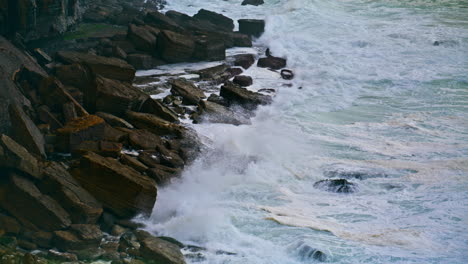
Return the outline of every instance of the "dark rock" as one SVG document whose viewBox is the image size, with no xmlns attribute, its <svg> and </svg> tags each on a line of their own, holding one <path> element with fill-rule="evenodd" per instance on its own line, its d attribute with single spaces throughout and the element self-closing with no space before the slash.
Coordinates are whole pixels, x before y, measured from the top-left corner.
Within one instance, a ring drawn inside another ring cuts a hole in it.
<svg viewBox="0 0 468 264">
<path fill-rule="evenodd" d="M 154 165 L 152 168 L 148 169 L 146 173 L 147 173 L 149 177 L 153 178 L 156 182 L 157 184 L 162 185 L 169 183 L 171 179 L 180 175 L 181 171 L 180 169 L 173 168 L 162 165 Z"/>
<path fill-rule="evenodd" d="M 225 71 L 229 74 L 229 78 L 228 79 L 238 75 L 242 74 L 243 70 L 240 68 L 236 67 L 232 67 L 228 69 Z"/>
<path fill-rule="evenodd" d="M 123 119 L 108 113 L 102 112 L 96 112 L 96 115 L 100 117 L 106 121 L 109 125 L 116 127 L 122 127 L 130 129 L 131 129 L 135 128 L 129 123 Z"/>
<path fill-rule="evenodd" d="M 19 222 L 14 218 L 4 214 L 0 213 L 0 225 L 2 230 L 5 231 L 6 234 L 10 234 L 15 235 L 19 234 L 21 230 L 21 226 Z"/>
<path fill-rule="evenodd" d="M 294 77 L 294 73 L 290 70 L 285 69 L 281 70 L 281 77 L 286 80 L 292 80 Z"/>
<path fill-rule="evenodd" d="M 75 110 L 74 104 L 71 102 L 67 103 L 62 105 L 63 115 L 65 122 L 68 122 L 78 117 L 78 116 Z"/>
<path fill-rule="evenodd" d="M 127 120 L 131 123 L 136 127 L 142 129 L 146 129 L 153 133 L 157 135 L 164 136 L 162 135 L 181 137 L 186 130 L 184 127 L 167 121 L 160 118 L 151 114 L 128 111 L 126 116 Z"/>
<path fill-rule="evenodd" d="M 140 27 L 132 24 L 130 24 L 128 28 L 127 38 L 132 42 L 137 49 L 150 53 L 151 53 L 155 52 L 157 40 L 157 35 L 153 34 L 151 31 L 144 27 Z"/>
<path fill-rule="evenodd" d="M 37 60 L 39 64 L 44 65 L 48 64 L 52 62 L 52 58 L 45 52 L 41 49 L 39 48 L 37 48 L 33 50 L 33 53 Z"/>
<path fill-rule="evenodd" d="M 44 248 L 48 248 L 51 247 L 52 244 L 51 244 L 53 236 L 53 233 L 49 232 L 42 231 L 38 231 L 31 234 L 31 238 L 30 236 L 31 241 L 40 247 Z"/>
<path fill-rule="evenodd" d="M 204 80 L 223 80 L 227 79 L 230 75 L 225 72 L 229 69 L 229 66 L 225 64 L 222 64 L 215 66 L 197 71 L 195 73 L 199 74 L 201 79 Z"/>
<path fill-rule="evenodd" d="M 183 31 L 183 29 L 174 21 L 169 17 L 161 13 L 156 11 L 157 12 L 151 12 L 146 15 L 145 19 L 144 19 L 147 24 L 154 26 L 157 28 L 162 29 L 174 31 Z"/>
<path fill-rule="evenodd" d="M 127 62 L 135 68 L 135 69 L 140 70 L 145 70 L 153 68 L 153 57 L 149 55 L 145 54 L 131 54 L 127 56 Z"/>
<path fill-rule="evenodd" d="M 205 98 L 204 92 L 199 88 L 196 86 L 191 82 L 180 79 L 176 79 L 171 81 L 172 88 L 171 90 L 171 94 L 181 96 L 184 100 L 182 101 L 186 104 L 190 104 L 195 105 L 202 99 Z"/>
<path fill-rule="evenodd" d="M 168 62 L 174 63 L 181 62 L 189 61 L 192 57 L 195 49 L 195 42 L 192 36 L 182 34 L 167 30 L 163 30 L 158 38 L 157 49 L 162 59 Z"/>
<path fill-rule="evenodd" d="M 164 240 L 173 244 L 177 246 L 182 249 L 183 247 L 184 249 L 185 245 L 179 241 L 174 238 L 165 236 L 159 236 L 161 237 L 156 237 L 163 240 Z"/>
<path fill-rule="evenodd" d="M 240 19 L 238 20 L 239 26 L 239 32 L 250 36 L 259 37 L 262 35 L 265 29 L 265 22 L 264 20 L 250 19 Z"/>
<path fill-rule="evenodd" d="M 253 46 L 251 38 L 248 35 L 236 32 L 232 33 L 231 33 L 227 36 L 230 38 L 232 42 L 232 46 L 237 47 L 251 47 Z"/>
<path fill-rule="evenodd" d="M 157 146 L 159 146 L 163 145 L 161 138 L 153 133 L 152 133 L 145 129 L 139 129 L 137 130 L 132 130 L 129 134 L 129 143 L 132 147 L 136 149 L 149 150 L 155 150 Z"/>
<path fill-rule="evenodd" d="M 74 262 L 78 261 L 78 259 L 76 255 L 71 253 L 67 253 L 61 252 L 54 250 L 49 250 L 47 256 L 47 258 L 53 260 L 63 262 Z"/>
<path fill-rule="evenodd" d="M 37 127 L 31 119 L 25 113 L 18 105 L 12 104 L 9 106 L 9 110 L 12 128 L 12 136 L 15 141 L 21 144 L 31 152 L 41 156 L 46 157 L 44 146 L 45 142 L 43 136 Z"/>
<path fill-rule="evenodd" d="M 27 174 L 37 179 L 42 178 L 42 172 L 37 159 L 33 156 L 22 146 L 17 143 L 12 139 L 5 135 L 0 135 L 0 167 L 6 168 L 13 169 Z"/>
<path fill-rule="evenodd" d="M 257 65 L 258 67 L 267 68 L 273 69 L 276 70 L 286 67 L 286 59 L 281 58 L 277 57 L 269 56 L 270 57 L 261 58 L 258 60 Z"/>
<path fill-rule="evenodd" d="M 253 82 L 252 77 L 243 75 L 237 75 L 239 76 L 235 76 L 233 80 L 233 83 L 237 84 L 241 86 L 249 86 L 253 84 Z"/>
<path fill-rule="evenodd" d="M 272 99 L 270 96 L 265 95 L 258 93 L 250 91 L 244 88 L 242 88 L 230 82 L 228 82 L 222 86 L 219 94 L 229 102 L 239 104 L 249 110 L 255 109 L 259 105 L 265 105 L 271 103 Z"/>
<path fill-rule="evenodd" d="M 138 212 L 149 216 L 156 200 L 157 190 L 153 181 L 147 177 L 111 158 L 105 158 L 94 153 L 90 153 L 82 157 L 79 168 L 73 169 L 72 174 L 81 184 L 88 191 L 107 208 L 118 216 L 124 218 L 134 217 Z"/>
<path fill-rule="evenodd" d="M 153 114 L 161 118 L 170 122 L 178 122 L 179 120 L 178 115 L 159 101 L 151 98 L 148 98 L 143 104 L 141 108 L 140 109 L 141 112 Z"/>
<path fill-rule="evenodd" d="M 46 194 L 57 200 L 70 215 L 71 220 L 75 223 L 93 224 L 96 223 L 103 211 L 102 206 L 96 201 L 94 197 L 85 190 L 80 185 L 68 172 L 63 166 L 55 162 L 51 162 L 44 165 L 43 180 L 38 185 L 38 186 L 42 193 Z"/>
<path fill-rule="evenodd" d="M 120 160 L 121 163 L 130 167 L 131 167 L 141 173 L 142 173 L 148 170 L 149 168 L 144 164 L 139 161 L 135 158 L 124 154 L 125 155 L 121 155 Z"/>
<path fill-rule="evenodd" d="M 157 263 L 178 264 L 185 264 L 184 256 L 182 254 L 179 247 L 174 244 L 158 238 L 150 236 L 140 239 L 141 243 L 140 251 L 141 255 L 144 259 L 151 259 Z"/>
<path fill-rule="evenodd" d="M 86 107 L 92 111 L 98 111 L 105 112 L 117 115 L 123 115 L 128 110 L 138 110 L 142 104 L 149 96 L 136 87 L 134 87 L 130 84 L 97 76 L 94 87 L 90 87 L 84 91 L 84 100 Z"/>
<path fill-rule="evenodd" d="M 195 39 L 195 47 L 193 55 L 194 59 L 202 61 L 213 61 L 224 60 L 226 56 L 225 55 L 225 51 L 226 49 L 224 41 L 219 39 L 211 39 L 206 36 L 200 36 Z"/>
<path fill-rule="evenodd" d="M 255 56 L 252 54 L 240 54 L 234 56 L 234 65 L 243 67 L 244 69 L 248 69 L 255 61 Z"/>
<path fill-rule="evenodd" d="M 212 102 L 226 107 L 230 105 L 229 104 L 224 98 L 220 96 L 215 94 L 211 94 L 208 98 L 207 100 L 208 102 Z"/>
<path fill-rule="evenodd" d="M 110 58 L 89 54 L 70 51 L 61 51 L 57 53 L 57 58 L 65 63 L 71 64 L 76 63 L 80 63 L 89 67 L 94 74 L 103 76 L 103 77 L 127 82 L 131 82 L 135 76 L 135 69 L 125 61 L 115 58 Z"/>
<path fill-rule="evenodd" d="M 210 22 L 215 25 L 216 25 L 224 30 L 229 32 L 233 31 L 234 27 L 234 23 L 233 20 L 221 14 L 216 13 L 208 10 L 202 9 L 198 11 L 198 13 L 193 16 L 193 18 L 201 20 L 205 20 Z"/>
<path fill-rule="evenodd" d="M 19 247 L 26 250 L 32 251 L 37 249 L 37 245 L 29 241 L 24 240 L 20 239 L 19 241 L 18 239 L 18 247 Z"/>
<path fill-rule="evenodd" d="M 300 257 L 303 261 L 314 261 L 325 262 L 327 259 L 327 255 L 321 251 L 313 248 L 306 244 L 301 243 L 298 249 L 298 253 Z"/>
<path fill-rule="evenodd" d="M 54 114 L 50 112 L 50 109 L 46 106 L 44 105 L 37 108 L 37 112 L 39 121 L 46 123 L 50 125 L 50 129 L 53 131 L 63 126 L 63 125 L 57 118 Z"/>
<path fill-rule="evenodd" d="M 184 160 L 176 153 L 167 149 L 164 145 L 160 145 L 156 147 L 156 148 L 159 153 L 159 157 L 161 161 L 161 164 L 167 166 L 174 168 L 183 168 L 184 164 Z"/>
<path fill-rule="evenodd" d="M 92 83 L 92 79 L 91 75 L 87 69 L 83 65 L 75 63 L 75 64 L 66 65 L 62 65 L 56 68 L 55 69 L 55 75 L 63 84 L 67 85 L 71 85 L 76 87 L 82 90 L 87 86 L 88 86 Z"/>
<path fill-rule="evenodd" d="M 139 156 L 138 155 L 138 160 L 142 162 L 145 165 L 150 168 L 154 168 L 160 165 L 161 161 L 159 157 L 160 156 L 157 156 L 155 152 L 141 152 Z"/>
<path fill-rule="evenodd" d="M 88 246 L 96 247 L 100 244 L 102 237 L 103 239 L 103 234 L 99 227 L 100 226 L 89 224 L 72 224 L 69 229 L 72 232 L 80 239 L 87 242 Z"/>
<path fill-rule="evenodd" d="M 264 1 L 262 0 L 244 0 L 241 5 L 251 5 L 258 6 L 264 4 Z"/>
<path fill-rule="evenodd" d="M 71 223 L 69 214 L 54 200 L 50 197 L 41 193 L 34 183 L 25 178 L 14 173 L 10 173 L 7 179 L 3 179 L 0 185 L 0 206 L 21 222 L 21 224 L 31 229 L 36 229 L 38 228 L 47 231 L 57 230 L 68 227 Z"/>
<path fill-rule="evenodd" d="M 315 183 L 314 182 L 314 187 L 320 189 L 331 192 L 342 193 L 353 193 L 358 190 L 357 189 L 357 185 L 344 179 L 325 179 L 327 180 L 322 180 Z"/>
<path fill-rule="evenodd" d="M 123 146 L 121 143 L 110 142 L 106 141 L 83 141 L 76 147 L 72 151 L 72 156 L 79 157 L 88 153 L 93 152 L 98 154 L 104 157 L 111 157 L 115 158 L 119 157 Z"/>
<path fill-rule="evenodd" d="M 199 121 L 200 122 L 219 123 L 234 124 L 232 125 L 250 124 L 249 120 L 241 115 L 233 111 L 229 108 L 219 104 L 213 102 L 207 101 L 200 101 L 200 113 L 201 117 Z"/>
<path fill-rule="evenodd" d="M 57 143 L 56 147 L 63 152 L 69 152 L 79 145 L 81 142 L 88 141 L 97 140 L 101 139 L 104 133 L 105 123 L 103 119 L 97 116 L 93 115 L 89 115 L 79 118 L 75 119 L 69 122 L 63 127 L 57 130 Z"/>
</svg>

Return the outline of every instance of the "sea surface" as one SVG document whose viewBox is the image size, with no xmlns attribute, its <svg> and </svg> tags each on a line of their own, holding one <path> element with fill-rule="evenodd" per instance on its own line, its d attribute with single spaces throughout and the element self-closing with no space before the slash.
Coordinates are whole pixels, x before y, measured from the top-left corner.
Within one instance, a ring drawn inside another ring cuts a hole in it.
<svg viewBox="0 0 468 264">
<path fill-rule="evenodd" d="M 245 74 L 255 77 L 252 89 L 273 88 L 278 91 L 272 105 L 260 107 L 250 126 L 236 126 L 221 124 L 206 124 L 193 126 L 203 137 L 208 149 L 172 185 L 159 189 L 158 199 L 151 219 L 146 221 L 147 229 L 158 234 L 172 236 L 187 244 L 196 245 L 208 249 L 197 253 L 186 252 L 188 263 L 261 264 L 285 264 L 314 263 L 311 252 L 315 249 L 326 254 L 328 263 L 468 263 L 468 1 L 432 0 L 266 0 L 263 6 L 240 6 L 242 0 L 169 0 L 166 10 L 175 10 L 193 15 L 201 8 L 223 13 L 233 19 L 256 18 L 267 20 L 266 32 L 251 49 L 232 49 L 229 54 L 251 52 L 259 54 L 269 47 L 274 55 L 288 58 L 288 65 L 297 75 L 292 82 L 282 80 L 279 74 L 252 66 Z M 314 183 L 329 178 L 345 178 L 358 186 L 356 192 L 349 194 L 330 192 L 314 187 Z"/>
</svg>

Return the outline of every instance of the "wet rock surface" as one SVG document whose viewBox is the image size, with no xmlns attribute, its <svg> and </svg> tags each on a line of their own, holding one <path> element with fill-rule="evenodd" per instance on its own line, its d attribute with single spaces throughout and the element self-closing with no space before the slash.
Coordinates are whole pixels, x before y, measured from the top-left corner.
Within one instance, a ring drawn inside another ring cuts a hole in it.
<svg viewBox="0 0 468 264">
<path fill-rule="evenodd" d="M 353 193 L 357 191 L 357 185 L 354 183 L 350 182 L 345 179 L 329 179 L 325 180 L 322 180 L 315 183 L 314 182 L 314 187 L 320 189 L 331 192 L 342 193 L 348 194 L 349 193 Z"/>
</svg>

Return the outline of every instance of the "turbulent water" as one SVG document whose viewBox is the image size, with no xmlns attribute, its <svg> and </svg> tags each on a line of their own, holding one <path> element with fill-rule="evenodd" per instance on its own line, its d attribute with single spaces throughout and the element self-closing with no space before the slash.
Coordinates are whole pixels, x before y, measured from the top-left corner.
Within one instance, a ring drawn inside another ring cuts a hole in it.
<svg viewBox="0 0 468 264">
<path fill-rule="evenodd" d="M 205 137 L 210 149 L 185 171 L 180 181 L 160 190 L 152 218 L 147 222 L 149 230 L 174 237 L 186 243 L 207 248 L 202 258 L 188 258 L 188 262 L 245 264 L 258 263 L 279 264 L 312 263 L 307 253 L 313 248 L 326 253 L 328 263 L 468 263 L 468 1 L 436 0 L 266 0 L 262 7 L 240 6 L 241 0 L 171 0 L 166 8 L 192 14 L 203 8 L 223 13 L 232 18 L 261 18 L 267 21 L 266 33 L 255 42 L 259 53 L 268 45 L 275 55 L 287 57 L 289 67 L 297 73 L 291 88 L 284 85 L 278 74 L 253 67 L 245 73 L 254 76 L 255 88 L 276 88 L 278 92 L 272 105 L 260 108 L 250 126 L 207 124 L 194 126 Z M 358 186 L 354 194 L 341 194 L 314 188 L 314 182 L 329 178 L 347 178 Z"/>
</svg>

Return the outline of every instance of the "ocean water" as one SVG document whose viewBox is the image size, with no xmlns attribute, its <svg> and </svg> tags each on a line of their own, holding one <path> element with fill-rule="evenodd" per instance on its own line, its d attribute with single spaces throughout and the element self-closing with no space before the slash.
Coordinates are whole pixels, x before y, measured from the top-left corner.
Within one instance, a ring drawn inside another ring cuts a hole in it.
<svg viewBox="0 0 468 264">
<path fill-rule="evenodd" d="M 223 13 L 232 18 L 259 18 L 267 20 L 266 33 L 255 42 L 254 49 L 233 49 L 230 53 L 254 52 L 261 53 L 269 46 L 274 55 L 287 57 L 288 67 L 297 74 L 290 88 L 276 73 L 253 66 L 245 73 L 254 77 L 254 86 L 250 89 L 275 88 L 277 93 L 273 104 L 259 108 L 251 126 L 237 126 L 218 124 L 205 124 L 193 126 L 205 139 L 208 148 L 202 156 L 186 169 L 182 177 L 171 185 L 160 189 L 153 214 L 146 222 L 148 230 L 158 234 L 172 236 L 185 243 L 206 248 L 197 257 L 186 249 L 188 263 L 271 264 L 315 263 L 309 256 L 312 248 L 327 254 L 327 263 L 468 263 L 468 1 L 440 0 L 265 0 L 265 6 L 240 6 L 241 0 L 170 0 L 166 8 L 192 14 L 203 8 Z M 336 193 L 314 188 L 314 182 L 330 178 L 347 178 L 357 185 L 357 192 L 350 194 Z"/>
</svg>

